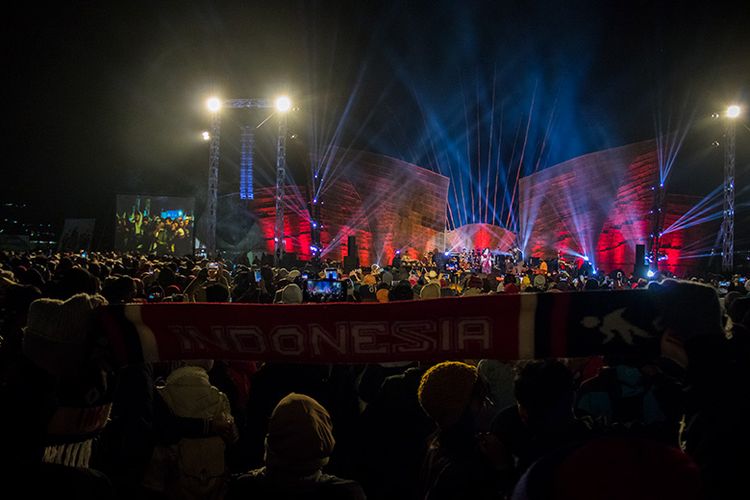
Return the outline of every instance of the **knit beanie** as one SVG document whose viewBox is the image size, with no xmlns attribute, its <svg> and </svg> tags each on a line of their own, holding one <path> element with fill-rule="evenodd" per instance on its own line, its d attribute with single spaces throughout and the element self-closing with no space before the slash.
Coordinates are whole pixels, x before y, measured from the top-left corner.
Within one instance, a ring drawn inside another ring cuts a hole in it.
<svg viewBox="0 0 750 500">
<path fill-rule="evenodd" d="M 287 284 L 283 289 L 281 295 L 281 303 L 288 304 L 301 304 L 303 300 L 303 295 L 301 290 L 298 285 L 294 284 Z"/>
<path fill-rule="evenodd" d="M 381 303 L 385 303 L 389 302 L 389 289 L 385 288 L 380 288 L 382 289 L 377 290 L 376 295 L 377 301 Z"/>
<path fill-rule="evenodd" d="M 279 402 L 272 412 L 265 441 L 265 462 L 267 467 L 281 469 L 303 475 L 308 475 L 322 468 L 327 462 L 335 446 L 330 415 L 325 408 L 312 398 L 302 394 L 290 393 Z"/>
<path fill-rule="evenodd" d="M 534 287 L 541 289 L 544 289 L 546 285 L 546 278 L 542 275 L 536 275 L 534 278 L 533 283 Z"/>
<path fill-rule="evenodd" d="M 440 285 L 436 282 L 430 282 L 423 286 L 420 292 L 420 299 L 429 299 L 440 298 L 441 294 Z"/>
<path fill-rule="evenodd" d="M 438 425 L 442 429 L 449 428 L 458 422 L 468 406 L 478 377 L 477 369 L 473 366 L 460 362 L 454 362 L 447 361 L 438 364 L 430 368 L 422 377 L 418 390 L 418 399 L 423 409 Z"/>
<path fill-rule="evenodd" d="M 291 280 L 293 280 L 301 276 L 300 270 L 294 269 L 288 273 L 287 278 Z"/>
<path fill-rule="evenodd" d="M 43 298 L 33 301 L 29 308 L 27 323 L 23 338 L 23 353 L 41 367 L 56 375 L 63 375 L 72 373 L 79 368 L 87 350 L 87 340 L 90 332 L 94 308 L 108 303 L 101 295 L 90 295 L 83 293 L 74 295 L 65 301 L 54 299 Z"/>
</svg>

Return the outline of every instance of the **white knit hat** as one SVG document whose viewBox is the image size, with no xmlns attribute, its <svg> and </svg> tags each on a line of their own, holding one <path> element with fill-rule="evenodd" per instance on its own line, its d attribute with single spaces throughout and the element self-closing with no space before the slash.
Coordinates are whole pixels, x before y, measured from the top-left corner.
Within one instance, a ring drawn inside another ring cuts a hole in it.
<svg viewBox="0 0 750 500">
<path fill-rule="evenodd" d="M 80 344 L 85 342 L 88 331 L 88 325 L 91 318 L 91 313 L 97 306 L 107 304 L 106 299 L 99 295 L 90 295 L 82 293 L 74 295 L 65 301 L 55 299 L 43 298 L 33 301 L 29 308 L 27 324 L 25 331 L 24 338 L 35 337 L 51 342 L 70 344 Z"/>
<path fill-rule="evenodd" d="M 93 311 L 96 307 L 108 304 L 103 296 L 82 293 L 72 296 L 66 301 L 44 298 L 33 301 L 29 308 L 27 323 L 24 333 L 22 346 L 24 354 L 38 365 L 54 374 L 68 373 L 79 368 L 86 351 L 86 343 L 92 328 Z"/>
<path fill-rule="evenodd" d="M 288 304 L 301 304 L 303 300 L 303 295 L 301 290 L 298 285 L 294 284 L 289 284 L 283 288 L 281 295 L 281 303 Z"/>
</svg>

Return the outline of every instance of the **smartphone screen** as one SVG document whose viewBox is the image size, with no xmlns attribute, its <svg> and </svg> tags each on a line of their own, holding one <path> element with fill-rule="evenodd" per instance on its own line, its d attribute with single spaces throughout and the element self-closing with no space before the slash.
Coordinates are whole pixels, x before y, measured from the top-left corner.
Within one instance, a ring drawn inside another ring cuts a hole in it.
<svg viewBox="0 0 750 500">
<path fill-rule="evenodd" d="M 346 288 L 343 282 L 339 281 L 333 281 L 326 279 L 324 280 L 307 280 L 305 289 L 307 300 L 314 302 L 344 301 L 346 298 Z"/>
<path fill-rule="evenodd" d="M 260 282 L 262 280 L 261 271 L 259 270 L 255 270 L 254 273 L 256 283 Z"/>
</svg>

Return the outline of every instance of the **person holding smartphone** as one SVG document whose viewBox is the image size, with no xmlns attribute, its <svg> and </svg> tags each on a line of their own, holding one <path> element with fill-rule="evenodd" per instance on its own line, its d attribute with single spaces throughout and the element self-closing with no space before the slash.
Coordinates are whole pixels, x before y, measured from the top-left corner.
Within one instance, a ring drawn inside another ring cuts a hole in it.
<svg viewBox="0 0 750 500">
<path fill-rule="evenodd" d="M 218 284 L 230 289 L 228 281 L 224 275 L 218 262 L 210 262 L 207 266 L 199 271 L 196 277 L 186 288 L 184 294 L 186 298 L 193 302 L 207 302 L 206 291 L 207 286 Z"/>
<path fill-rule="evenodd" d="M 220 267 L 217 262 L 210 262 L 207 266 L 207 281 L 217 281 L 219 276 Z"/>
</svg>

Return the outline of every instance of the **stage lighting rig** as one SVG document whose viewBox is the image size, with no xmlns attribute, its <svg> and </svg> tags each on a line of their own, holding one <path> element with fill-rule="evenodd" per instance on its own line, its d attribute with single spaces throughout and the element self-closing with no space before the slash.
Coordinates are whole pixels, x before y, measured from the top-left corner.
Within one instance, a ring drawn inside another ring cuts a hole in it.
<svg viewBox="0 0 750 500">
<path fill-rule="evenodd" d="M 220 111 L 222 104 L 221 100 L 217 97 L 212 97 L 207 100 L 206 105 L 209 111 L 213 113 Z"/>
<path fill-rule="evenodd" d="M 224 108 L 241 109 L 275 108 L 278 113 L 279 128 L 278 133 L 276 163 L 276 181 L 274 247 L 275 265 L 278 265 L 284 253 L 284 209 L 285 195 L 287 116 L 292 107 L 292 100 L 287 96 L 281 96 L 274 100 L 261 98 L 239 99 L 223 99 L 213 95 L 206 102 L 206 107 L 211 113 L 212 124 L 210 132 L 203 134 L 204 140 L 210 141 L 209 172 L 206 214 L 207 220 L 205 242 L 208 255 L 213 256 L 216 252 L 216 213 L 218 193 L 220 126 L 220 111 Z M 243 157 L 251 163 L 254 140 L 251 127 L 245 125 L 243 129 Z M 252 173 L 242 179 L 240 192 L 244 190 L 248 199 L 252 198 Z"/>
<path fill-rule="evenodd" d="M 724 191 L 723 218 L 721 230 L 722 242 L 722 271 L 733 271 L 734 243 L 734 224 L 735 202 L 735 124 L 737 119 L 741 114 L 741 108 L 736 103 L 728 106 L 724 114 L 727 119 L 725 136 L 726 138 L 724 154 Z"/>
<path fill-rule="evenodd" d="M 282 113 L 288 112 L 291 108 L 291 100 L 286 96 L 279 96 L 275 101 L 275 106 L 276 110 Z"/>
</svg>

